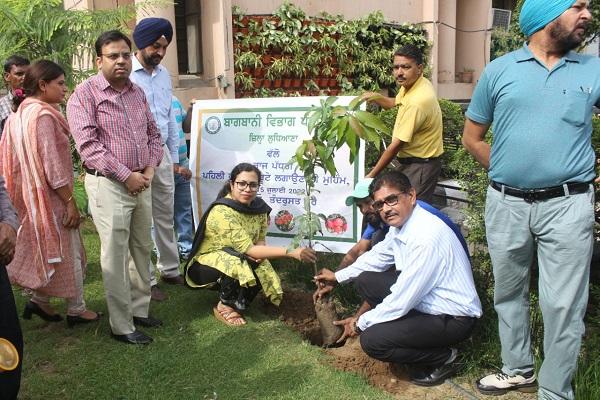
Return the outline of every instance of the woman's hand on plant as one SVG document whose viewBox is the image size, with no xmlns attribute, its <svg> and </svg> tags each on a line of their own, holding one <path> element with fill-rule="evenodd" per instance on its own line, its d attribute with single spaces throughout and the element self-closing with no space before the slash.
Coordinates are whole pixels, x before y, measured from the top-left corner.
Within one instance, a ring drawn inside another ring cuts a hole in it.
<svg viewBox="0 0 600 400">
<path fill-rule="evenodd" d="M 309 248 L 300 247 L 295 249 L 289 253 L 292 257 L 300 261 L 308 263 L 315 263 L 317 259 L 317 257 L 316 253 L 313 249 Z"/>
<path fill-rule="evenodd" d="M 353 337 L 358 335 L 358 333 L 355 329 L 357 318 L 355 317 L 351 317 L 343 320 L 333 321 L 333 325 L 342 326 L 344 330 L 341 336 L 335 343 L 340 343 L 346 339 L 346 338 Z"/>
</svg>

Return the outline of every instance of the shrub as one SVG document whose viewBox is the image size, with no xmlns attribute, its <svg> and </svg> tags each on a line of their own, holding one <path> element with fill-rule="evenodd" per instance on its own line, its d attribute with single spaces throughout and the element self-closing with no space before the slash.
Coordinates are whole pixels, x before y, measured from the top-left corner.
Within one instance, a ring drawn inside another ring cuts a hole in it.
<svg viewBox="0 0 600 400">
<path fill-rule="evenodd" d="M 461 143 L 461 139 L 464 127 L 464 115 L 460 105 L 451 101 L 443 99 L 439 99 L 440 107 L 442 111 L 443 129 L 444 151 L 442 158 L 442 176 L 449 178 L 454 177 L 458 172 L 452 168 L 452 162 L 455 152 L 462 147 Z"/>
</svg>

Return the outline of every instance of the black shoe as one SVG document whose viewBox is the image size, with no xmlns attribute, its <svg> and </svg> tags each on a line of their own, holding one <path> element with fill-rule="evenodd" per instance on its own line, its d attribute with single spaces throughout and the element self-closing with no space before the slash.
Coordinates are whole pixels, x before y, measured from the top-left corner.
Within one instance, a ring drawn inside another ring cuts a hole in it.
<svg viewBox="0 0 600 400">
<path fill-rule="evenodd" d="M 411 374 L 411 383 L 421 386 L 436 386 L 441 384 L 448 378 L 456 374 L 460 368 L 461 365 L 457 362 L 457 353 L 456 349 L 451 349 L 452 352 L 448 360 L 442 365 L 425 372 Z"/>
<path fill-rule="evenodd" d="M 39 305 L 31 301 L 29 301 L 25 306 L 23 314 L 24 319 L 30 320 L 33 314 L 37 315 L 41 318 L 46 321 L 53 322 L 58 322 L 63 320 L 62 316 L 58 314 L 49 314 L 44 311 Z"/>
<path fill-rule="evenodd" d="M 150 316 L 146 317 L 138 317 L 134 316 L 133 321 L 135 325 L 140 325 L 140 326 L 152 328 L 161 326 L 162 325 L 162 321 L 153 317 Z"/>
<path fill-rule="evenodd" d="M 130 334 L 118 335 L 111 332 L 111 335 L 115 340 L 130 344 L 150 344 L 153 340 L 151 337 L 138 330 L 136 330 Z"/>
<path fill-rule="evenodd" d="M 75 316 L 67 315 L 66 317 L 66 321 L 69 328 L 71 328 L 75 325 L 78 324 L 82 324 L 89 323 L 97 321 L 101 318 L 103 314 L 100 312 L 96 312 L 96 317 L 91 319 L 87 319 L 80 316 L 79 315 Z"/>
<path fill-rule="evenodd" d="M 173 285 L 184 285 L 184 283 L 185 283 L 182 275 L 178 275 L 173 277 L 162 276 L 161 279 L 162 282 Z"/>
</svg>

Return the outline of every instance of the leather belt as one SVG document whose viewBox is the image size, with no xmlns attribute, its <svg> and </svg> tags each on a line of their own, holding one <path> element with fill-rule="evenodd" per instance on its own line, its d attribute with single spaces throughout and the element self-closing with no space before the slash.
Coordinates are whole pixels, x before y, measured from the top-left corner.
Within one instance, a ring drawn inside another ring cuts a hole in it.
<svg viewBox="0 0 600 400">
<path fill-rule="evenodd" d="M 105 175 L 104 175 L 98 171 L 94 169 L 89 168 L 85 166 L 83 166 L 83 170 L 84 169 L 86 173 L 96 176 L 103 177 L 105 177 Z"/>
<path fill-rule="evenodd" d="M 452 316 L 453 319 L 461 321 L 469 321 L 477 319 L 475 318 L 477 317 L 461 316 Z"/>
<path fill-rule="evenodd" d="M 398 158 L 398 162 L 402 164 L 423 163 L 427 163 L 431 161 L 437 160 L 439 157 L 424 158 L 414 157 L 400 157 L 402 158 Z"/>
<path fill-rule="evenodd" d="M 491 180 L 490 186 L 496 190 L 508 195 L 524 199 L 526 202 L 531 203 L 535 201 L 541 201 L 553 198 L 565 196 L 572 194 L 579 194 L 587 192 L 589 190 L 590 182 L 577 182 L 565 183 L 568 189 L 567 193 L 563 185 L 536 189 L 522 189 L 511 187 Z"/>
<path fill-rule="evenodd" d="M 86 173 L 96 176 L 101 177 L 106 177 L 105 175 L 98 171 L 99 170 L 89 168 L 84 165 L 83 168 Z M 134 170 L 136 171 L 131 171 L 134 172 L 142 172 L 138 170 Z"/>
</svg>

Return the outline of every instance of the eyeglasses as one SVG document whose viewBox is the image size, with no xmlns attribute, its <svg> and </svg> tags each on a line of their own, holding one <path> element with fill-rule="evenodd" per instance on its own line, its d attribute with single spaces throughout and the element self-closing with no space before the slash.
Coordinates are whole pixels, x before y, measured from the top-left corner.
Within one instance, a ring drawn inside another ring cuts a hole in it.
<svg viewBox="0 0 600 400">
<path fill-rule="evenodd" d="M 254 192 L 258 190 L 259 186 L 259 183 L 255 182 L 237 181 L 235 183 L 240 191 L 247 190 L 245 189 L 249 188 L 249 190 Z"/>
<path fill-rule="evenodd" d="M 119 59 L 121 57 L 125 60 L 129 60 L 131 57 L 131 53 L 129 52 L 120 52 L 122 53 L 118 53 L 100 54 L 103 56 L 113 61 L 115 61 Z"/>
<path fill-rule="evenodd" d="M 393 194 L 386 197 L 382 200 L 373 202 L 372 205 L 373 209 L 377 212 L 380 212 L 383 208 L 384 204 L 388 205 L 389 207 L 394 206 L 398 203 L 400 196 L 407 194 L 405 193 L 400 193 L 396 194 Z"/>
</svg>

